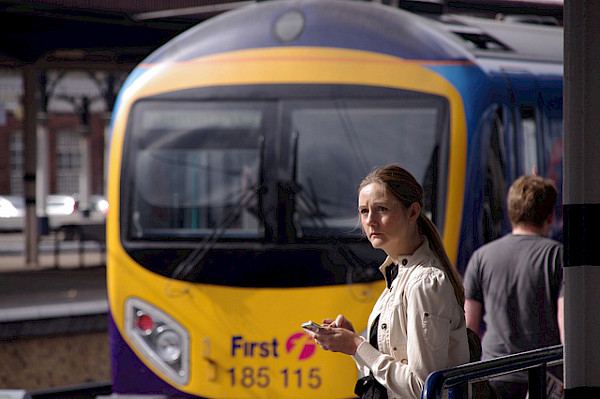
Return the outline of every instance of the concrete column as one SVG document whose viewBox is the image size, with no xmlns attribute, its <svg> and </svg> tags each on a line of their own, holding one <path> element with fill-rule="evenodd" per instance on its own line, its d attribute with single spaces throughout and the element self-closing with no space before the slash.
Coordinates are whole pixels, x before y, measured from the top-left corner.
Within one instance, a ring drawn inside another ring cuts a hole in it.
<svg viewBox="0 0 600 399">
<path fill-rule="evenodd" d="M 81 164 L 79 176 L 79 209 L 85 218 L 89 218 L 90 214 L 90 191 L 92 175 L 91 174 L 91 162 L 90 139 L 90 131 L 88 126 L 83 127 L 86 131 L 80 135 L 79 139 L 81 158 Z"/>
<path fill-rule="evenodd" d="M 23 95 L 24 117 L 23 121 L 24 139 L 24 193 L 26 209 L 25 226 L 25 246 L 26 264 L 29 266 L 37 266 L 39 262 L 38 255 L 38 228 L 36 204 L 36 177 L 37 135 L 36 122 L 38 109 L 36 100 L 37 88 L 36 70 L 32 64 L 23 66 L 23 78 L 24 86 Z"/>
<path fill-rule="evenodd" d="M 49 190 L 49 172 L 50 168 L 49 164 L 48 143 L 47 114 L 38 114 L 37 137 L 37 145 L 36 190 L 37 212 L 39 217 L 47 217 L 45 209 L 46 200 Z"/>
<path fill-rule="evenodd" d="M 596 0 L 566 0 L 564 6 L 565 45 L 564 116 L 564 177 L 563 186 L 565 254 L 565 342 L 564 349 L 565 371 L 565 398 L 600 398 L 600 303 L 600 157 L 598 153 L 600 149 L 600 59 L 600 3 Z"/>
</svg>

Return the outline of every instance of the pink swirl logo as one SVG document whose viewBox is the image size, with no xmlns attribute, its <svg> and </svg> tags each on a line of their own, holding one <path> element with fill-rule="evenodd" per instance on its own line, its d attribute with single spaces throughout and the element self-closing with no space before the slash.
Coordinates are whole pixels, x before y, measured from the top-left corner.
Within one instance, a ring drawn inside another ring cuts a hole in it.
<svg viewBox="0 0 600 399">
<path fill-rule="evenodd" d="M 289 355 L 293 349 L 302 345 L 299 356 L 298 355 L 298 360 L 305 360 L 309 358 L 314 354 L 316 349 L 316 345 L 310 336 L 303 332 L 299 332 L 292 335 L 287 339 L 286 346 L 286 351 Z"/>
</svg>

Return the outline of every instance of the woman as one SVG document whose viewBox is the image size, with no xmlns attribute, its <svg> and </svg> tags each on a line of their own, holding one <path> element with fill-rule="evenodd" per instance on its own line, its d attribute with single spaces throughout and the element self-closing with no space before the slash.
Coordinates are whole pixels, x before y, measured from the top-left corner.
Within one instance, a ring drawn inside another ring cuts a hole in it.
<svg viewBox="0 0 600 399">
<path fill-rule="evenodd" d="M 364 179 L 359 188 L 358 209 L 363 230 L 373 247 L 384 250 L 388 256 L 380 267 L 387 284 L 375 305 L 368 322 L 370 339 L 366 340 L 356 333 L 351 323 L 342 315 L 323 321 L 323 327 L 317 332 L 306 330 L 323 349 L 351 355 L 359 368 L 367 376 L 358 381 L 354 392 L 363 398 L 420 398 L 426 378 L 431 372 L 469 362 L 469 351 L 463 306 L 464 292 L 459 274 L 451 265 L 435 226 L 422 212 L 423 200 L 423 189 L 411 174 L 399 166 L 391 165 L 373 171 Z"/>
</svg>

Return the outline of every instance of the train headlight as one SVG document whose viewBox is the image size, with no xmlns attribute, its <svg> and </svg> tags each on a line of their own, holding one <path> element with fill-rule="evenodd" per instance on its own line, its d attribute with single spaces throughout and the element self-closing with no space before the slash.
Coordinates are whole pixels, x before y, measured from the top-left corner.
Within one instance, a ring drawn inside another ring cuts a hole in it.
<svg viewBox="0 0 600 399">
<path fill-rule="evenodd" d="M 283 43 L 288 44 L 298 39 L 304 30 L 306 25 L 305 15 L 299 10 L 290 10 L 284 13 L 275 20 L 272 31 L 275 38 Z"/>
<path fill-rule="evenodd" d="M 181 353 L 181 339 L 179 335 L 175 332 L 171 330 L 163 330 L 157 333 L 155 340 L 155 344 L 158 355 L 166 362 L 170 364 L 180 359 Z"/>
<path fill-rule="evenodd" d="M 139 352 L 158 369 L 169 378 L 181 385 L 187 384 L 189 377 L 189 334 L 182 326 L 167 314 L 150 304 L 137 298 L 129 298 L 125 304 L 125 333 Z"/>
</svg>

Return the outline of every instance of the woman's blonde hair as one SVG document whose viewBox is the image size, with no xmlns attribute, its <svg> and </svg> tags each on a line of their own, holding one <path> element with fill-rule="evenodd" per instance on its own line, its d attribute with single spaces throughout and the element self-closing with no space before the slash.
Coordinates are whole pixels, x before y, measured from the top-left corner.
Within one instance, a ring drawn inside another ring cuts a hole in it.
<svg viewBox="0 0 600 399">
<path fill-rule="evenodd" d="M 373 183 L 377 183 L 381 184 L 385 191 L 392 194 L 401 203 L 403 207 L 408 208 L 412 203 L 417 202 L 423 209 L 423 188 L 417 181 L 408 171 L 397 165 L 390 165 L 373 170 L 364 178 L 359 187 L 359 192 L 366 186 Z M 439 260 L 443 269 L 450 279 L 453 286 L 456 297 L 460 305 L 464 307 L 465 297 L 464 290 L 461 277 L 457 271 L 452 265 L 447 255 L 440 235 L 436 227 L 426 215 L 421 211 L 417 221 L 419 232 L 427 237 L 431 249 Z"/>
</svg>

